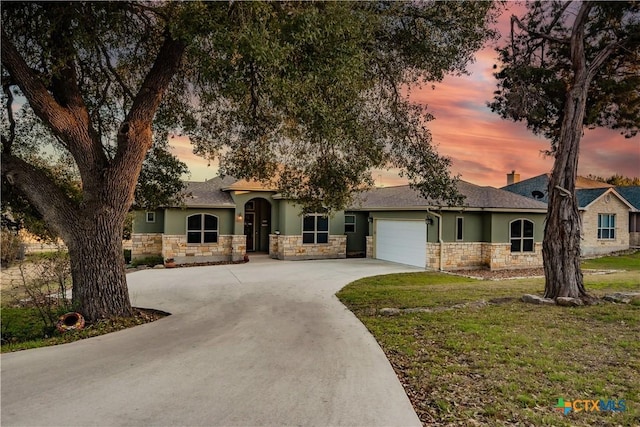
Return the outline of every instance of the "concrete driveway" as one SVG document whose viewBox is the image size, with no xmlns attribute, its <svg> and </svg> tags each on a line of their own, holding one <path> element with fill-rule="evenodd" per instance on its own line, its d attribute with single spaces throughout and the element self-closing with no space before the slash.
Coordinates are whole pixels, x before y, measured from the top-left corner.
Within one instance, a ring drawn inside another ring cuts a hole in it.
<svg viewBox="0 0 640 427">
<path fill-rule="evenodd" d="M 410 267 L 367 259 L 312 261 L 277 261 L 255 256 L 249 264 L 141 271 L 128 275 L 131 298 L 134 306 L 155 308 L 171 312 L 171 316 L 155 322 L 115 333 L 69 344 L 1 355 L 1 426 L 266 426 L 295 425 L 406 426 L 420 423 L 402 387 L 379 346 L 363 325 L 336 299 L 334 293 L 351 281 L 365 276 L 418 270 Z"/>
</svg>

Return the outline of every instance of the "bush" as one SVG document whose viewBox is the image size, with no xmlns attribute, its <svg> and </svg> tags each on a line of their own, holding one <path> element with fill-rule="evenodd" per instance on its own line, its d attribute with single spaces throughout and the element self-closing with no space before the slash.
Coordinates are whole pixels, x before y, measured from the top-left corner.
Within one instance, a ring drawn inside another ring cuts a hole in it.
<svg viewBox="0 0 640 427">
<path fill-rule="evenodd" d="M 132 259 L 132 250 L 130 249 L 124 249 L 123 252 L 125 263 L 126 264 L 130 264 Z"/>
<path fill-rule="evenodd" d="M 22 243 L 21 239 L 17 233 L 11 231 L 6 229 L 2 229 L 1 234 L 1 242 L 0 246 L 1 260 L 1 264 L 3 267 L 7 267 L 11 265 L 21 255 L 22 247 Z"/>
<path fill-rule="evenodd" d="M 71 273 L 69 256 L 66 251 L 59 250 L 29 257 L 29 261 L 20 262 L 18 266 L 20 271 L 19 284 L 12 286 L 13 300 L 8 304 L 13 307 L 3 307 L 1 314 L 2 318 L 2 342 L 18 342 L 52 336 L 55 332 L 55 326 L 60 315 L 73 310 L 67 294 L 71 287 Z"/>
<path fill-rule="evenodd" d="M 162 256 L 147 256 L 149 257 L 139 258 L 132 260 L 131 264 L 133 267 L 137 267 L 141 265 L 146 265 L 150 267 L 164 263 Z"/>
</svg>

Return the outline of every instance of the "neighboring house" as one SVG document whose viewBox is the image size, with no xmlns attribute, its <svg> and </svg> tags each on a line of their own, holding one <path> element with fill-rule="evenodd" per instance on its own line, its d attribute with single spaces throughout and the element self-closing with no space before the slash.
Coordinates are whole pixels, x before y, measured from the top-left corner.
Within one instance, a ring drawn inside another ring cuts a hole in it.
<svg viewBox="0 0 640 427">
<path fill-rule="evenodd" d="M 634 230 L 638 210 L 619 191 L 611 185 L 579 176 L 576 182 L 576 195 L 580 212 L 582 241 L 581 246 L 582 256 L 588 256 L 604 254 L 616 251 L 629 249 L 631 245 L 630 238 L 630 221 L 634 220 Z M 513 183 L 502 188 L 502 189 L 534 199 L 548 204 L 548 190 L 549 174 L 545 174 L 522 181 Z"/>
<path fill-rule="evenodd" d="M 633 206 L 634 210 L 629 213 L 629 243 L 631 247 L 640 247 L 640 186 L 629 186 L 627 187 L 616 187 L 616 191 L 623 197 Z"/>
<path fill-rule="evenodd" d="M 426 200 L 408 186 L 379 188 L 360 194 L 351 209 L 327 216 L 321 213 L 302 216 L 300 207 L 285 199 L 274 190 L 255 182 L 218 177 L 204 182 L 189 182 L 182 207 L 170 206 L 151 211 L 135 211 L 132 258 L 156 255 L 174 259 L 177 264 L 199 263 L 242 260 L 247 252 L 266 252 L 273 258 L 289 260 L 335 258 L 350 256 L 367 256 L 432 269 L 462 269 L 486 267 L 493 269 L 537 267 L 542 265 L 541 245 L 546 204 L 494 188 L 477 186 L 460 180 L 458 189 L 466 198 L 464 206 L 449 207 L 432 200 Z"/>
</svg>

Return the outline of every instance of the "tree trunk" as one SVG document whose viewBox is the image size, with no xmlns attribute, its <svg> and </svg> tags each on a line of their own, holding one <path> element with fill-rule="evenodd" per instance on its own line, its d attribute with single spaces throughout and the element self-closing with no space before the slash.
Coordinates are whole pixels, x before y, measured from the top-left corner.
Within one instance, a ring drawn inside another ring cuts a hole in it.
<svg viewBox="0 0 640 427">
<path fill-rule="evenodd" d="M 573 86 L 568 91 L 560 137 L 556 150 L 554 166 L 549 182 L 548 192 L 549 200 L 543 244 L 543 257 L 545 276 L 545 298 L 567 297 L 589 299 L 583 284 L 583 277 L 580 266 L 580 256 L 581 222 L 575 190 L 578 164 L 579 146 L 583 130 L 583 121 L 586 105 L 588 85 L 586 71 L 576 73 Z"/>
<path fill-rule="evenodd" d="M 121 317 L 131 317 L 133 313 L 129 297 L 126 279 L 122 243 L 122 224 L 121 215 L 109 215 L 109 210 L 105 209 L 88 220 L 71 227 L 66 243 L 69 250 L 73 283 L 72 301 L 75 309 L 82 313 L 89 321 L 95 321 L 106 318 Z"/>
</svg>

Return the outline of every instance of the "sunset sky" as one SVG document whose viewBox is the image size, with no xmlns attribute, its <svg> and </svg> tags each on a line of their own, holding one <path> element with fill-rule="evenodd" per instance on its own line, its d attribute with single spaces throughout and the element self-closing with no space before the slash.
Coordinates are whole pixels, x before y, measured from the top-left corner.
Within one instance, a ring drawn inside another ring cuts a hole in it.
<svg viewBox="0 0 640 427">
<path fill-rule="evenodd" d="M 468 66 L 470 74 L 461 77 L 449 76 L 435 86 L 412 92 L 411 100 L 428 106 L 428 111 L 436 118 L 428 124 L 439 153 L 452 159 L 452 173 L 474 184 L 498 187 L 506 185 L 506 174 L 514 170 L 524 179 L 551 171 L 553 159 L 542 155 L 541 151 L 549 148 L 548 141 L 529 132 L 524 124 L 506 121 L 490 111 L 486 104 L 491 100 L 496 89 L 496 80 L 493 76 L 497 55 L 493 47 L 488 46 L 476 54 L 476 62 Z M 586 130 L 581 143 L 579 174 L 586 176 L 590 174 L 607 177 L 617 174 L 634 177 L 640 175 L 640 137 L 626 139 L 616 131 L 598 129 Z M 215 165 L 207 166 L 207 160 L 194 156 L 187 140 L 175 138 L 172 142 L 175 154 L 188 164 L 191 172 L 190 180 L 199 181 L 218 175 Z M 392 185 L 404 183 L 394 171 L 374 171 L 373 175 L 379 185 Z M 506 10 L 501 17 L 498 27 L 503 35 L 508 32 L 508 24 L 512 11 Z M 497 43 L 504 44 L 504 35 Z"/>
</svg>

